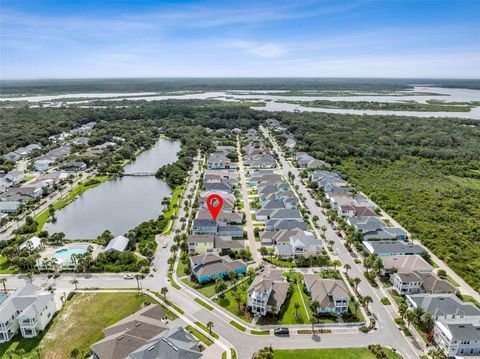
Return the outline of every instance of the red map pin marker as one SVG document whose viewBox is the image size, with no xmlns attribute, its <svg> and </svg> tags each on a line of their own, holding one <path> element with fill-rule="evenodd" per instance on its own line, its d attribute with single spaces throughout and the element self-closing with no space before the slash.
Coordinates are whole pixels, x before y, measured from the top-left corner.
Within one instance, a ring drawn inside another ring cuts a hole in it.
<svg viewBox="0 0 480 359">
<path fill-rule="evenodd" d="M 215 221 L 223 205 L 223 200 L 221 196 L 217 194 L 211 194 L 207 199 L 207 206 L 210 212 L 213 219 Z"/>
</svg>

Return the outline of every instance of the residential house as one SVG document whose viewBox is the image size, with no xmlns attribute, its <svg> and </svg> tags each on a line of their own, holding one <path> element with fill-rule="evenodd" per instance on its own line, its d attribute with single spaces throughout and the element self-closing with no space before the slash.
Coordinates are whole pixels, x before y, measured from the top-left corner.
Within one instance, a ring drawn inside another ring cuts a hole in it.
<svg viewBox="0 0 480 359">
<path fill-rule="evenodd" d="M 62 169 L 74 171 L 82 171 L 86 169 L 87 168 L 87 164 L 85 162 L 78 160 L 71 160 L 62 164 L 61 167 Z"/>
<path fill-rule="evenodd" d="M 243 215 L 239 213 L 235 212 L 229 213 L 231 212 L 226 212 L 220 211 L 220 212 L 217 216 L 216 221 L 219 225 L 238 224 L 242 224 L 243 222 Z M 196 219 L 205 220 L 211 220 L 212 218 L 211 214 L 210 212 L 206 210 L 201 209 L 197 212 Z"/>
<path fill-rule="evenodd" d="M 21 204 L 21 202 L 19 201 L 12 201 L 6 200 L 8 201 L 0 201 L 0 213 L 16 213 Z"/>
<path fill-rule="evenodd" d="M 372 216 L 368 216 L 364 217 L 351 217 L 347 218 L 347 223 L 352 226 L 361 233 L 364 240 L 381 239 L 386 239 L 384 240 L 392 239 L 407 240 L 408 236 L 407 232 L 397 227 L 390 227 L 378 217 Z"/>
<path fill-rule="evenodd" d="M 125 359 L 198 359 L 202 357 L 201 350 L 199 346 L 199 341 L 188 331 L 182 327 L 175 327 L 149 340 L 146 344 L 145 344 L 126 357 Z"/>
<path fill-rule="evenodd" d="M 128 238 L 121 235 L 118 236 L 110 240 L 108 244 L 104 249 L 103 252 L 108 252 L 112 251 L 123 252 L 127 247 L 129 243 L 129 239 Z"/>
<path fill-rule="evenodd" d="M 480 320 L 476 319 L 459 320 L 455 320 L 440 321 L 436 321 L 434 325 L 434 334 L 433 338 L 441 352 L 448 357 L 462 358 L 467 357 L 480 357 Z"/>
<path fill-rule="evenodd" d="M 288 230 L 299 229 L 306 230 L 308 229 L 308 225 L 302 220 L 294 219 L 280 219 L 278 220 L 268 220 L 265 225 L 265 229 L 269 231 L 275 231 Z"/>
<path fill-rule="evenodd" d="M 211 191 L 227 193 L 232 193 L 233 186 L 229 183 L 225 182 L 220 182 L 216 183 L 204 183 L 204 189 L 207 191 Z"/>
<path fill-rule="evenodd" d="M 445 320 L 473 318 L 474 319 L 480 319 L 480 309 L 473 305 L 475 304 L 462 302 L 455 294 L 413 294 L 406 296 L 408 306 L 411 310 L 417 307 L 422 307 L 427 312 L 431 313 L 435 320 L 445 321 Z"/>
<path fill-rule="evenodd" d="M 394 290 L 400 295 L 404 295 L 418 293 L 421 291 L 421 286 L 423 282 L 421 278 L 417 274 L 413 272 L 409 272 L 405 273 L 394 273 L 392 276 L 392 282 Z"/>
<path fill-rule="evenodd" d="M 363 241 L 362 243 L 365 249 L 371 254 L 375 254 L 381 257 L 389 256 L 412 255 L 419 255 L 426 251 L 420 246 L 402 241 L 394 240 L 379 240 L 377 241 Z"/>
<path fill-rule="evenodd" d="M 323 246 L 322 242 L 315 238 L 315 237 L 311 232 L 305 231 L 297 231 L 288 238 L 277 239 L 275 251 L 277 256 L 280 258 L 297 258 L 301 257 L 308 258 L 313 256 L 317 256 L 322 254 Z"/>
<path fill-rule="evenodd" d="M 433 268 L 422 256 L 418 255 L 402 255 L 398 256 L 394 255 L 392 256 L 382 257 L 383 263 L 383 274 L 387 273 L 398 272 L 432 272 Z"/>
<path fill-rule="evenodd" d="M 340 315 L 347 312 L 350 298 L 350 295 L 345 285 L 342 280 L 332 279 L 323 279 L 315 274 L 304 274 L 305 291 L 310 295 L 311 302 L 315 301 L 319 302 L 318 313 L 333 313 Z"/>
<path fill-rule="evenodd" d="M 19 331 L 23 338 L 33 338 L 40 332 L 44 330 L 52 318 L 57 309 L 53 294 L 49 293 L 39 293 L 40 288 L 32 284 L 28 284 L 18 289 L 7 297 L 0 305 L 0 343 L 9 342 Z"/>
<path fill-rule="evenodd" d="M 202 254 L 207 253 L 219 253 L 224 250 L 238 251 L 245 248 L 242 241 L 238 240 L 234 240 L 230 237 L 210 235 L 195 235 L 193 234 L 188 236 L 188 244 L 189 252 L 192 253 Z"/>
<path fill-rule="evenodd" d="M 166 324 L 167 317 L 161 306 L 154 304 L 149 305 L 133 314 L 104 329 L 104 338 L 91 345 L 94 359 L 124 359 L 130 354 L 140 348 L 150 340 L 161 334 L 166 332 L 168 328 Z"/>
<path fill-rule="evenodd" d="M 289 293 L 290 285 L 285 279 L 282 274 L 282 270 L 269 268 L 265 268 L 263 272 L 254 279 L 247 291 L 247 306 L 250 308 L 252 313 L 263 316 L 270 312 L 278 313 L 283 305 Z"/>
<path fill-rule="evenodd" d="M 242 260 L 233 260 L 228 256 L 220 256 L 214 253 L 206 253 L 190 257 L 190 266 L 192 270 L 192 275 L 196 278 L 199 283 L 207 282 L 217 277 L 222 278 L 232 271 L 238 274 L 246 273 L 247 267 Z"/>
<path fill-rule="evenodd" d="M 337 211 L 339 216 L 343 218 L 348 217 L 368 217 L 377 216 L 377 214 L 369 208 L 368 207 L 351 205 L 342 205 L 338 207 Z"/>
<path fill-rule="evenodd" d="M 55 162 L 54 161 L 49 159 L 39 159 L 41 160 L 37 160 L 34 162 L 34 166 L 37 172 L 43 172 L 49 169 L 51 164 Z"/>
<path fill-rule="evenodd" d="M 24 178 L 24 173 L 21 171 L 9 171 L 4 178 L 12 183 L 13 186 L 17 186 L 24 181 L 25 177 Z"/>
<path fill-rule="evenodd" d="M 242 238 L 244 234 L 242 226 L 225 225 L 225 226 L 220 225 L 219 227 L 218 225 L 218 229 L 216 234 L 219 236 Z"/>
<path fill-rule="evenodd" d="M 207 168 L 211 170 L 214 169 L 234 169 L 236 165 L 232 163 L 230 159 L 228 159 L 224 153 L 220 152 L 215 152 L 210 155 L 207 161 Z"/>
<path fill-rule="evenodd" d="M 206 202 L 208 197 L 212 194 L 219 194 L 222 198 L 223 202 L 222 209 L 223 212 L 231 212 L 234 210 L 235 206 L 235 202 L 236 200 L 234 195 L 229 193 L 220 192 L 218 193 L 214 191 L 206 191 L 201 193 L 199 200 L 199 207 L 205 209 L 207 211 L 208 207 Z"/>
</svg>

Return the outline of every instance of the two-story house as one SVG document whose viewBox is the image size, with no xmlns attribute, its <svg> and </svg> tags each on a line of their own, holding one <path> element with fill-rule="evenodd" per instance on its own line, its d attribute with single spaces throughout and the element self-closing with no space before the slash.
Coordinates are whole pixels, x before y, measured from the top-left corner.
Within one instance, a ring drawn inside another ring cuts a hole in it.
<svg viewBox="0 0 480 359">
<path fill-rule="evenodd" d="M 0 343 L 9 342 L 19 331 L 24 338 L 33 338 L 40 332 L 44 330 L 52 318 L 57 309 L 53 294 L 49 293 L 38 294 L 39 288 L 32 284 L 28 284 L 23 287 L 18 289 L 7 297 L 0 306 Z"/>
<path fill-rule="evenodd" d="M 476 319 L 468 319 L 465 320 L 436 321 L 434 327 L 434 335 L 433 337 L 440 351 L 441 351 L 448 357 L 456 357 L 454 358 L 474 356 L 476 357 L 480 356 L 480 320 Z"/>
<path fill-rule="evenodd" d="M 257 276 L 251 284 L 247 291 L 247 305 L 253 314 L 263 316 L 270 312 L 278 313 L 286 300 L 290 286 L 288 282 L 286 282 L 282 274 L 282 270 L 266 268 L 261 275 Z"/>
<path fill-rule="evenodd" d="M 323 279 L 315 274 L 305 274 L 304 277 L 305 290 L 310 296 L 312 302 L 316 300 L 319 304 L 318 309 L 318 313 L 334 313 L 340 315 L 348 311 L 348 306 L 350 298 L 350 295 L 343 281 L 335 279 Z"/>
</svg>

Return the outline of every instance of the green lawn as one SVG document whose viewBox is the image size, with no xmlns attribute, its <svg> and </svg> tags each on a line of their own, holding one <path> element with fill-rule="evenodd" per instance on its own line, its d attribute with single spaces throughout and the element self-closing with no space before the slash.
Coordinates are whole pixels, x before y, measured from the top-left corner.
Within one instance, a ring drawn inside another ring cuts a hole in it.
<svg viewBox="0 0 480 359">
<path fill-rule="evenodd" d="M 93 188 L 110 179 L 110 176 L 96 176 L 91 178 L 72 188 L 65 197 L 61 199 L 54 203 L 54 207 L 57 211 L 62 209 L 77 198 L 78 195 L 91 188 Z M 36 233 L 41 232 L 43 228 L 49 217 L 49 212 L 48 208 L 47 208 L 34 218 L 38 224 Z"/>
<path fill-rule="evenodd" d="M 261 318 L 258 322 L 259 325 L 266 324 L 308 324 L 309 322 L 307 314 L 310 316 L 312 315 L 312 311 L 308 305 L 308 298 L 299 288 L 296 283 L 292 285 L 293 287 L 292 295 L 285 301 L 284 305 L 285 309 L 278 315 L 274 318 L 270 316 L 266 316 Z M 295 315 L 296 310 L 293 303 L 298 303 L 300 306 L 298 310 L 298 315 L 296 318 Z M 302 296 L 306 300 L 305 305 L 307 308 L 306 312 L 302 300 Z M 302 288 L 302 285 L 299 287 Z"/>
<path fill-rule="evenodd" d="M 215 282 L 202 285 L 200 288 L 195 288 L 195 282 L 193 282 L 189 277 L 187 278 L 183 278 L 182 281 L 190 287 L 195 289 L 196 290 L 200 293 L 209 298 L 215 295 Z M 232 285 L 231 281 L 225 280 L 225 284 L 228 286 Z"/>
<path fill-rule="evenodd" d="M 217 298 L 216 301 L 219 305 L 239 317 L 249 322 L 252 318 L 244 312 L 239 311 L 238 305 L 234 298 L 234 294 L 233 290 L 229 290 L 231 291 L 226 292 L 224 298 Z M 246 303 L 247 297 L 246 291 L 251 284 L 251 280 L 247 279 L 245 282 L 237 286 L 237 290 L 238 294 L 242 297 L 242 303 Z"/>
<path fill-rule="evenodd" d="M 178 277 L 182 277 L 186 275 L 184 271 L 187 267 L 187 264 L 183 263 L 180 259 L 178 265 L 176 272 L 176 273 Z"/>
<path fill-rule="evenodd" d="M 196 321 L 195 324 L 199 327 L 201 328 L 208 333 L 213 337 L 217 339 L 219 339 L 219 335 L 212 330 L 210 331 L 207 326 L 200 322 Z"/>
<path fill-rule="evenodd" d="M 212 311 L 214 308 L 202 300 L 198 298 L 195 298 L 194 300 L 201 305 L 207 309 L 207 310 Z"/>
<path fill-rule="evenodd" d="M 168 278 L 170 279 L 170 283 L 175 289 L 179 290 L 182 288 L 174 281 L 172 273 L 168 273 Z"/>
<path fill-rule="evenodd" d="M 19 271 L 15 268 L 10 268 L 10 264 L 8 264 L 7 257 L 3 256 L 0 256 L 0 274 L 11 274 L 16 273 Z"/>
<path fill-rule="evenodd" d="M 243 332 L 245 332 L 246 328 L 235 321 L 233 320 L 229 322 L 231 323 L 230 324 L 234 327 Z"/>
<path fill-rule="evenodd" d="M 373 353 L 366 348 L 341 348 L 337 349 L 308 349 L 286 350 L 274 350 L 274 359 L 288 359 L 292 358 L 313 359 L 375 359 L 376 357 Z M 388 349 L 384 349 L 389 359 L 401 359 L 401 356 Z"/>
<path fill-rule="evenodd" d="M 177 215 L 179 210 L 181 206 L 180 202 L 183 192 L 185 185 L 180 185 L 175 188 L 172 193 L 172 198 L 169 206 L 164 213 L 164 217 L 169 220 L 172 215 Z M 166 234 L 170 234 L 171 232 L 172 223 L 171 221 L 165 232 Z"/>
<path fill-rule="evenodd" d="M 22 348 L 25 352 L 21 356 L 14 354 L 12 358 L 16 359 L 20 358 L 37 359 L 37 348 L 43 358 L 69 358 L 72 349 L 77 348 L 84 353 L 88 352 L 91 344 L 103 338 L 103 329 L 111 325 L 142 308 L 145 303 L 153 303 L 152 299 L 147 296 L 138 296 L 134 293 L 77 293 L 52 320 L 47 330 L 37 337 L 32 339 L 26 339 L 16 336 L 12 341 L 0 345 L 0 353 L 5 353 L 10 350 L 18 351 Z M 6 354 L 1 358 L 8 358 Z"/>
</svg>

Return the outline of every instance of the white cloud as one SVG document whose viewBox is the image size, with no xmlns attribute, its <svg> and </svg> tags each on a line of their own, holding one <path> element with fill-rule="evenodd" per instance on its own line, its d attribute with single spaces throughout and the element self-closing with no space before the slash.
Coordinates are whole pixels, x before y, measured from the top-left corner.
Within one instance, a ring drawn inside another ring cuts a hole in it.
<svg viewBox="0 0 480 359">
<path fill-rule="evenodd" d="M 267 58 L 271 58 L 278 57 L 286 53 L 286 49 L 282 46 L 278 44 L 274 43 L 266 42 L 260 42 L 237 40 L 227 41 L 225 44 L 226 47 L 230 47 L 240 49 L 250 54 L 254 55 L 258 57 Z"/>
</svg>

